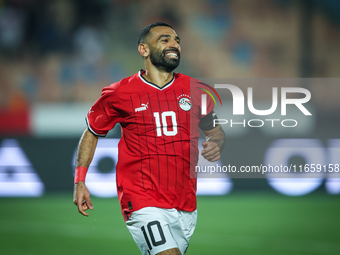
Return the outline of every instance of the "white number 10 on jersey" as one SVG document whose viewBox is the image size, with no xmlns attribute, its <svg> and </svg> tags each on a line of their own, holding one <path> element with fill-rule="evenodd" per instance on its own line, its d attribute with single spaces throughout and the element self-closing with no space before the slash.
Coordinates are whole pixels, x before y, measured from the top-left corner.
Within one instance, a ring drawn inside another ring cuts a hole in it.
<svg viewBox="0 0 340 255">
<path fill-rule="evenodd" d="M 176 116 L 175 112 L 171 111 L 166 111 L 161 113 L 162 125 L 160 121 L 160 116 L 159 112 L 154 112 L 156 127 L 157 136 L 162 136 L 162 128 L 163 130 L 164 135 L 169 136 L 175 136 L 177 133 L 177 123 Z M 172 118 L 171 119 L 173 130 L 168 131 L 167 118 L 168 117 Z"/>
</svg>

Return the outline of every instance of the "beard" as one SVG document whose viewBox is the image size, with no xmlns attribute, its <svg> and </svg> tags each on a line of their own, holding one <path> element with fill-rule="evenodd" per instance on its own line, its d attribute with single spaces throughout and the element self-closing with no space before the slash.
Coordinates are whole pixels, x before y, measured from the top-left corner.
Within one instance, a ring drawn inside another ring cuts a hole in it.
<svg viewBox="0 0 340 255">
<path fill-rule="evenodd" d="M 177 68 L 180 62 L 180 55 L 179 51 L 175 48 L 164 50 L 162 52 L 153 47 L 150 47 L 150 60 L 153 65 L 158 68 L 167 72 L 171 72 L 176 68 Z M 177 59 L 173 59 L 166 56 L 166 53 L 170 51 L 173 51 L 177 53 L 178 57 Z"/>
</svg>

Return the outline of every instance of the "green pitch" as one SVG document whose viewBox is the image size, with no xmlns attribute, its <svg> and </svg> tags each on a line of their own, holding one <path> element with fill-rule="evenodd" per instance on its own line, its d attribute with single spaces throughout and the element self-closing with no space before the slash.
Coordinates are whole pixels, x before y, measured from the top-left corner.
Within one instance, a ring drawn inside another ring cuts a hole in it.
<svg viewBox="0 0 340 255">
<path fill-rule="evenodd" d="M 340 254 L 340 205 L 339 196 L 329 196 L 318 194 L 313 194 L 301 197 L 286 197 L 276 194 L 233 194 L 221 197 L 198 197 L 198 224 L 187 253 L 188 255 L 225 254 L 277 255 Z M 92 198 L 94 209 L 87 218 L 80 215 L 72 203 L 72 194 L 66 195 L 47 195 L 42 198 L 22 198 L 0 199 L 0 254 L 5 255 L 32 254 L 47 254 L 51 255 L 62 254 L 82 255 L 109 254 L 140 254 L 138 249 L 126 227 L 122 217 L 117 199 L 106 199 Z"/>
</svg>

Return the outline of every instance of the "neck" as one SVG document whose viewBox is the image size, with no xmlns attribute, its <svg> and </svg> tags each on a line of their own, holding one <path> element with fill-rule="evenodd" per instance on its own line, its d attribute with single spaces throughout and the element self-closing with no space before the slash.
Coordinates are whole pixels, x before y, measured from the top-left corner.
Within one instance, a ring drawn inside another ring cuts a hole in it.
<svg viewBox="0 0 340 255">
<path fill-rule="evenodd" d="M 146 63 L 145 68 L 146 72 L 145 73 L 143 76 L 146 80 L 157 85 L 158 86 L 162 88 L 165 85 L 170 82 L 173 78 L 173 72 L 167 72 L 163 70 L 159 69 L 153 65 L 147 65 Z"/>
</svg>

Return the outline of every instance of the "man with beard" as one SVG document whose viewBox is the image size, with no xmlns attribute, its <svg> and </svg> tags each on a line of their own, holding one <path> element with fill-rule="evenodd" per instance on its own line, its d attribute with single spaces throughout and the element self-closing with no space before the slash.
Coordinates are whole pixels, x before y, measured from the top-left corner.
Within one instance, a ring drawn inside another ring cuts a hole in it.
<svg viewBox="0 0 340 255">
<path fill-rule="evenodd" d="M 179 37 L 169 24 L 158 22 L 145 27 L 141 32 L 138 39 L 138 50 L 145 62 L 145 69 L 130 77 L 126 78 L 103 89 L 101 96 L 91 108 L 86 117 L 87 128 L 80 139 L 77 155 L 74 194 L 74 202 L 77 206 L 80 213 L 87 217 L 86 209 L 93 209 L 89 192 L 85 184 L 85 176 L 94 154 L 97 143 L 98 137 L 104 136 L 119 122 L 122 128 L 122 137 L 118 146 L 119 155 L 116 170 L 117 191 L 123 216 L 127 226 L 142 253 L 146 255 L 151 254 L 184 254 L 189 244 L 189 240 L 195 228 L 197 215 L 196 208 L 196 187 L 197 181 L 194 174 L 194 169 L 198 159 L 198 151 L 197 146 L 200 128 L 207 139 L 203 144 L 202 154 L 208 161 L 217 161 L 224 146 L 224 134 L 220 126 L 214 127 L 213 123 L 214 117 L 212 100 L 206 100 L 206 114 L 202 113 L 200 105 L 203 90 L 196 89 L 190 90 L 190 77 L 172 71 L 179 65 L 181 50 Z M 201 84 L 197 80 L 193 83 Z"/>
</svg>

